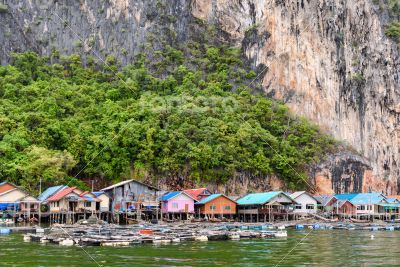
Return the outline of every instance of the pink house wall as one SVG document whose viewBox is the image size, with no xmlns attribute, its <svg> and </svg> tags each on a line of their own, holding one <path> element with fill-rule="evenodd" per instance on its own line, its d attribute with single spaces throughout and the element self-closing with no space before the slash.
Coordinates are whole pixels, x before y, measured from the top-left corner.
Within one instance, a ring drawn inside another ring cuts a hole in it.
<svg viewBox="0 0 400 267">
<path fill-rule="evenodd" d="M 169 200 L 165 201 L 162 202 L 162 208 L 161 208 L 163 213 L 173 213 L 184 212 L 193 213 L 194 211 L 194 200 L 190 198 L 185 195 L 181 194 Z M 187 205 L 187 211 L 185 211 L 185 205 Z M 177 204 L 177 209 L 175 206 L 174 208 L 174 203 Z"/>
</svg>

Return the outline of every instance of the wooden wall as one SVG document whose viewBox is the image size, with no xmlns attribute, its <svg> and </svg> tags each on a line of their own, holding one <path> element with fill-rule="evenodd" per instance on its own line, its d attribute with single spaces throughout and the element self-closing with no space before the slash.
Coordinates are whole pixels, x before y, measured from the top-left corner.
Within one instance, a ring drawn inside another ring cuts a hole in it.
<svg viewBox="0 0 400 267">
<path fill-rule="evenodd" d="M 236 214 L 236 203 L 230 199 L 224 196 L 220 196 L 203 205 L 199 205 L 200 213 L 203 214 L 213 215 L 212 214 L 218 215 L 222 214 L 223 215 L 231 215 Z M 216 208 L 215 210 L 211 210 L 211 206 L 215 206 Z M 225 206 L 229 206 L 230 208 L 229 210 L 225 210 Z"/>
</svg>

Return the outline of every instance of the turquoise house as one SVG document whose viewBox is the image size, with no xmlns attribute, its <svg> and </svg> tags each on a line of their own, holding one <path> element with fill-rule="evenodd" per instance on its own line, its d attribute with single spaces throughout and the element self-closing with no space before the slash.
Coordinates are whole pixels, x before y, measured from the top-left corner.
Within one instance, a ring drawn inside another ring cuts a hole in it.
<svg viewBox="0 0 400 267">
<path fill-rule="evenodd" d="M 293 217 L 293 207 L 296 203 L 296 201 L 282 191 L 271 191 L 273 192 L 252 193 L 248 194 L 241 198 L 237 199 L 237 204 L 239 220 L 248 222 L 271 221 L 278 219 L 288 220 L 290 216 Z"/>
</svg>

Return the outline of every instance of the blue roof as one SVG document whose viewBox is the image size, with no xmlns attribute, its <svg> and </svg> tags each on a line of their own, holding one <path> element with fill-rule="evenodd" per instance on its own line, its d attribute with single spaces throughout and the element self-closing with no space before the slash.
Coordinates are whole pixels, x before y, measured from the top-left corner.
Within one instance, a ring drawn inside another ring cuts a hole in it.
<svg viewBox="0 0 400 267">
<path fill-rule="evenodd" d="M 87 195 L 84 195 L 84 197 L 87 201 L 92 202 L 96 201 L 91 197 Z"/>
<path fill-rule="evenodd" d="M 374 192 L 372 193 L 362 193 L 342 194 L 338 194 L 334 196 L 337 198 L 343 200 L 348 200 L 354 204 L 357 205 L 361 205 L 366 204 L 364 205 L 373 204 L 377 204 L 382 202 L 385 198 L 381 193 Z"/>
<path fill-rule="evenodd" d="M 348 193 L 346 194 L 336 194 L 335 197 L 340 200 L 350 200 L 354 198 L 354 197 L 358 195 L 358 193 Z"/>
<path fill-rule="evenodd" d="M 68 187 L 69 186 L 60 185 L 59 186 L 55 186 L 47 188 L 43 193 L 39 195 L 38 200 L 43 201 L 47 200 L 50 197 L 59 191 L 61 191 L 63 189 Z"/>
<path fill-rule="evenodd" d="M 106 194 L 102 191 L 97 191 L 99 192 L 92 192 L 92 194 L 93 194 L 97 197 L 103 194 Z"/>
<path fill-rule="evenodd" d="M 160 201 L 166 201 L 182 193 L 182 191 L 172 191 L 174 192 L 170 192 L 163 195 L 160 199 Z"/>
<path fill-rule="evenodd" d="M 237 200 L 237 204 L 240 205 L 252 205 L 263 204 L 267 202 L 279 194 L 283 192 L 280 191 L 273 191 L 273 192 L 253 193 L 251 193 Z"/>
<path fill-rule="evenodd" d="M 213 194 L 207 197 L 202 199 L 195 204 L 205 204 L 210 201 L 218 197 L 224 195 L 222 194 Z"/>
<path fill-rule="evenodd" d="M 398 202 L 397 198 L 386 198 L 386 200 L 390 203 L 398 203 Z"/>
</svg>

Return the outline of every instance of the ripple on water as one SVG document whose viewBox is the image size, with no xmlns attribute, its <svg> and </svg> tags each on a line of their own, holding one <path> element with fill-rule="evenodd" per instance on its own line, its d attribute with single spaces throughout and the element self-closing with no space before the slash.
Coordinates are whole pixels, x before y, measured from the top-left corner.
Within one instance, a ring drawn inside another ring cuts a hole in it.
<svg viewBox="0 0 400 267">
<path fill-rule="evenodd" d="M 233 241 L 185 242 L 176 244 L 157 246 L 148 245 L 118 248 L 108 247 L 88 247 L 84 248 L 98 261 L 107 266 L 145 266 L 256 266 L 273 266 L 279 262 L 286 256 L 279 266 L 400 266 L 400 247 L 398 243 L 400 236 L 400 231 L 390 232 L 374 232 L 375 240 L 370 239 L 371 232 L 331 230 L 326 230 L 313 231 L 305 238 L 301 244 L 297 244 L 309 231 L 290 231 L 288 239 L 262 239 Z M 1 264 L 5 266 L 90 266 L 97 266 L 85 253 L 80 247 L 61 247 L 50 244 L 27 243 L 22 241 L 22 235 L 12 234 L 7 236 L 0 236 L 0 252 Z"/>
</svg>

